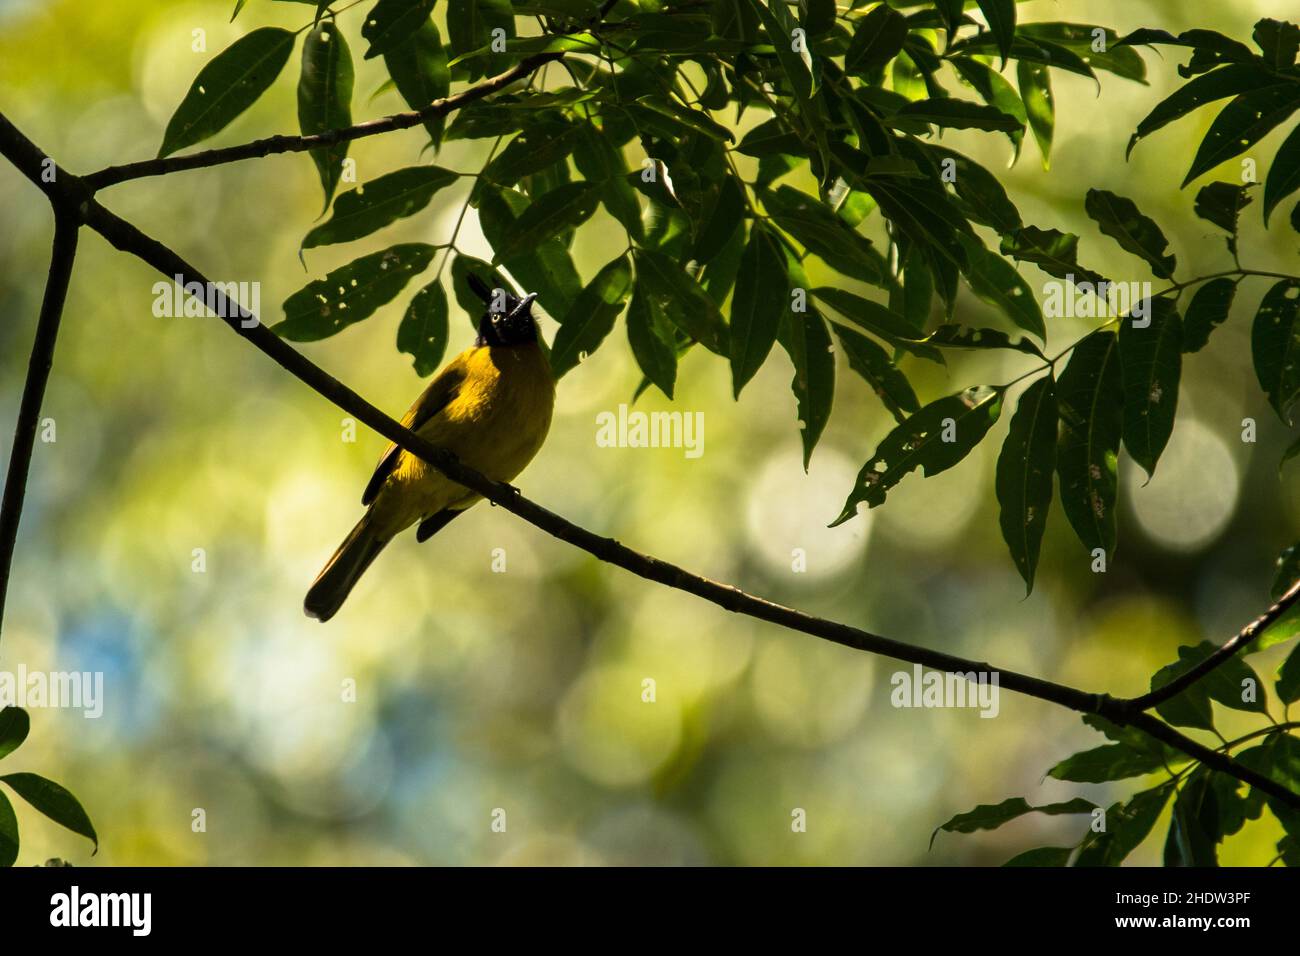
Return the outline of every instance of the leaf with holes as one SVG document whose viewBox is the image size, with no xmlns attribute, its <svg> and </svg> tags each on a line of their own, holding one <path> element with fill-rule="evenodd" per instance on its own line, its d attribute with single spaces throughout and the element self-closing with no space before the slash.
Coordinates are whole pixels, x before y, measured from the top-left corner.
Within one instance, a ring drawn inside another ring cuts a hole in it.
<svg viewBox="0 0 1300 956">
<path fill-rule="evenodd" d="M 1117 461 L 1123 422 L 1123 393 L 1116 334 L 1100 330 L 1083 339 L 1076 347 L 1058 383 L 1057 394 L 1061 428 L 1057 451 L 1057 467 L 1063 511 L 1081 541 L 1091 551 L 1101 548 L 1108 558 L 1115 548 L 1116 535 Z"/>
<path fill-rule="evenodd" d="M 408 306 L 397 331 L 397 347 L 399 351 L 411 355 L 416 374 L 424 378 L 437 370 L 445 352 L 449 338 L 448 303 L 444 289 L 438 281 L 434 281 L 419 291 Z"/>
<path fill-rule="evenodd" d="M 350 108 L 354 77 L 351 56 L 345 40 L 332 20 L 326 20 L 308 32 L 303 48 L 301 73 L 297 92 L 299 125 L 303 135 L 312 135 L 349 127 L 352 123 Z M 327 209 L 338 183 L 349 145 L 346 141 L 335 145 L 318 147 L 309 152 L 317 168 L 324 193 L 323 209 Z"/>
<path fill-rule="evenodd" d="M 438 166 L 417 166 L 391 172 L 342 194 L 335 203 L 332 218 L 308 232 L 301 246 L 306 249 L 363 238 L 401 219 L 412 215 L 426 207 L 438 191 L 457 181 L 458 173 Z"/>
</svg>

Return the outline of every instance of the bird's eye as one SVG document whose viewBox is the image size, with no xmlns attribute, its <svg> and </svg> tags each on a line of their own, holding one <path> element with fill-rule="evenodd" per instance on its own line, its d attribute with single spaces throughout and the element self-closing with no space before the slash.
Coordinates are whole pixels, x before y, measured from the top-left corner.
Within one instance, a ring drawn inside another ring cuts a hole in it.
<svg viewBox="0 0 1300 956">
<path fill-rule="evenodd" d="M 499 313 L 493 314 L 492 319 L 493 323 L 499 323 L 501 317 Z"/>
</svg>

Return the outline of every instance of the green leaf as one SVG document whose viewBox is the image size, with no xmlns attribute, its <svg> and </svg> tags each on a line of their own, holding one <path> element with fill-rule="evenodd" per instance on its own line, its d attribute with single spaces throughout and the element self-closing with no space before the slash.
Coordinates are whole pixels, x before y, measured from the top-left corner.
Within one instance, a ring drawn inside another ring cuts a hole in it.
<svg viewBox="0 0 1300 956">
<path fill-rule="evenodd" d="M 1300 126 L 1297 126 L 1280 146 L 1274 158 L 1265 181 L 1263 207 L 1265 226 L 1272 212 L 1281 201 L 1300 188 Z"/>
<path fill-rule="evenodd" d="M 414 296 L 399 326 L 397 334 L 397 347 L 400 352 L 411 354 L 416 374 L 423 378 L 436 371 L 443 358 L 449 339 L 448 303 L 445 292 L 438 281 L 434 281 L 423 288 Z"/>
<path fill-rule="evenodd" d="M 564 315 L 582 289 L 582 284 L 565 242 L 558 236 L 529 247 L 521 247 L 518 253 L 499 257 L 510 273 L 527 289 L 539 293 L 540 302 L 551 315 Z M 479 202 L 479 218 L 484 235 L 495 251 L 509 247 L 518 236 L 523 215 L 533 207 L 528 197 L 513 189 L 483 187 Z"/>
<path fill-rule="evenodd" d="M 19 847 L 19 835 L 16 815 L 11 804 L 6 796 L 0 791 L 0 869 L 13 866 L 17 859 Z"/>
<path fill-rule="evenodd" d="M 1084 798 L 1075 798 L 1067 802 L 1032 807 L 1022 797 L 1008 799 L 997 805 L 980 805 L 970 811 L 956 815 L 935 830 L 931 838 L 931 847 L 938 832 L 972 833 L 977 831 L 995 829 L 1012 820 L 1033 812 L 1049 815 L 1063 815 L 1089 813 L 1096 809 L 1096 805 Z"/>
<path fill-rule="evenodd" d="M 960 153 L 937 146 L 929 146 L 930 152 L 938 155 L 940 160 L 952 160 L 953 185 L 958 195 L 965 203 L 971 218 L 1002 233 L 1012 232 L 1022 226 L 1021 215 L 995 176 L 982 166 Z"/>
<path fill-rule="evenodd" d="M 1059 780 L 1084 783 L 1100 783 L 1143 775 L 1161 769 L 1164 764 L 1159 755 L 1133 749 L 1124 744 L 1114 743 L 1078 753 L 1060 762 L 1049 771 L 1049 775 Z"/>
<path fill-rule="evenodd" d="M 745 216 L 745 190 L 730 173 L 725 173 L 707 212 L 704 216 L 690 256 L 700 265 L 705 265 L 721 253 Z"/>
<path fill-rule="evenodd" d="M 600 192 L 596 185 L 586 182 L 567 183 L 539 197 L 519 215 L 510 234 L 502 247 L 494 247 L 497 261 L 507 260 L 532 249 L 539 244 L 583 223 L 595 212 L 600 200 Z"/>
<path fill-rule="evenodd" d="M 368 60 L 385 53 L 403 43 L 428 22 L 437 0 L 378 0 L 367 16 L 361 31 L 363 38 L 370 42 L 364 58 Z"/>
<path fill-rule="evenodd" d="M 1041 349 L 1030 340 L 1021 336 L 994 329 L 964 326 L 953 323 L 938 326 L 924 341 L 939 348 L 946 348 L 980 350 L 992 350 L 997 349 L 1018 351 L 1042 359 L 1046 358 Z"/>
<path fill-rule="evenodd" d="M 1192 773 L 1180 789 L 1176 798 L 1164 852 L 1164 865 L 1180 867 L 1213 867 L 1218 865 L 1216 845 L 1222 839 L 1216 795 L 1210 785 L 1209 775 L 1201 769 Z"/>
<path fill-rule="evenodd" d="M 1252 326 L 1252 352 L 1258 381 L 1268 396 L 1272 406 L 1285 423 L 1291 424 L 1290 409 L 1300 398 L 1300 280 L 1283 280 L 1271 287 L 1262 300 Z"/>
<path fill-rule="evenodd" d="M 716 354 L 730 356 L 728 329 L 714 300 L 670 258 L 662 252 L 638 248 L 634 255 L 639 284 L 651 298 L 656 309 L 690 337 Z"/>
<path fill-rule="evenodd" d="M 805 311 L 782 310 L 778 339 L 794 367 L 791 389 L 796 398 L 799 426 L 804 454 L 804 466 L 807 471 L 812 453 L 830 416 L 834 393 L 835 375 L 834 350 L 825 320 L 810 303 L 805 302 Z M 787 284 L 792 288 L 807 289 L 807 280 L 797 260 L 786 256 Z"/>
<path fill-rule="evenodd" d="M 203 67 L 168 124 L 158 156 L 163 157 L 208 138 L 223 129 L 257 100 L 274 81 L 286 64 L 292 50 L 295 36 L 291 31 L 265 26 L 245 35 L 224 50 Z"/>
<path fill-rule="evenodd" d="M 1054 132 L 1054 103 L 1049 72 L 1046 66 L 1021 60 L 1017 64 L 1017 78 L 1020 95 L 1024 103 L 1029 126 L 1039 146 L 1044 170 L 1050 168 L 1050 155 Z"/>
<path fill-rule="evenodd" d="M 26 739 L 30 730 L 30 717 L 24 709 L 12 705 L 0 708 L 0 759 L 16 750 Z"/>
<path fill-rule="evenodd" d="M 677 356 L 671 323 L 659 308 L 653 297 L 642 290 L 638 285 L 632 296 L 627 315 L 627 332 L 630 346 L 640 368 L 648 380 L 659 388 L 668 398 L 672 400 L 677 368 Z"/>
<path fill-rule="evenodd" d="M 1041 310 L 1031 288 L 1015 268 L 1002 257 L 983 248 L 977 241 L 967 241 L 968 265 L 965 275 L 972 290 L 983 300 L 997 307 L 1018 327 L 1045 341 L 1046 329 Z"/>
<path fill-rule="evenodd" d="M 1300 578 L 1300 542 L 1287 547 L 1279 556 L 1275 564 L 1275 574 L 1270 591 L 1271 600 L 1278 601 L 1283 597 Z M 3 730 L 0 729 L 0 741 L 4 738 Z M 6 752 L 0 748 L 0 757 Z M 4 721 L 0 720 L 0 728 Z M 0 712 L 1 719 L 4 712 Z"/>
<path fill-rule="evenodd" d="M 920 410 L 920 404 L 907 378 L 897 367 L 887 352 L 875 342 L 859 332 L 837 323 L 831 324 L 845 351 L 851 369 L 864 379 L 885 406 L 899 423 L 905 422 L 908 416 Z"/>
<path fill-rule="evenodd" d="M 835 0 L 800 0 L 799 4 L 801 15 L 800 19 L 809 36 L 818 36 L 829 32 L 835 25 L 837 10 Z"/>
<path fill-rule="evenodd" d="M 1077 258 L 1078 236 L 1053 229 L 1043 229 L 1033 226 L 1025 226 L 1001 237 L 1000 251 L 1004 255 L 1009 255 L 1018 260 L 1031 262 L 1050 275 L 1077 283 L 1085 281 L 1095 284 L 1104 281 L 1100 275 L 1079 265 Z"/>
<path fill-rule="evenodd" d="M 1161 102 L 1139 123 L 1126 148 L 1126 158 L 1139 140 L 1208 103 L 1279 83 L 1277 78 L 1252 64 L 1232 64 L 1191 80 Z"/>
<path fill-rule="evenodd" d="M 620 256 L 604 266 L 578 296 L 566 314 L 552 346 L 551 355 L 552 369 L 557 380 L 579 363 L 585 354 L 593 353 L 612 329 L 632 289 L 631 263 L 626 256 Z"/>
<path fill-rule="evenodd" d="M 1254 713 L 1266 713 L 1266 695 L 1263 685 L 1251 667 L 1239 655 L 1227 658 L 1197 681 L 1158 708 L 1158 712 L 1172 723 L 1213 730 L 1210 700 L 1232 709 Z M 1212 642 L 1204 641 L 1195 646 L 1182 646 L 1178 649 L 1179 660 L 1161 669 L 1150 681 L 1153 691 L 1201 663 L 1219 649 Z M 1253 694 L 1254 700 L 1243 699 Z"/>
<path fill-rule="evenodd" d="M 988 131 L 1014 131 L 1022 128 L 1022 122 L 1017 118 L 994 107 L 952 98 L 922 100 L 911 102 L 901 108 L 896 115 L 901 119 L 915 120 L 947 128 L 964 129 L 978 129 Z"/>
<path fill-rule="evenodd" d="M 1164 254 L 1169 242 L 1154 221 L 1140 212 L 1133 201 L 1109 191 L 1092 188 L 1087 193 L 1085 207 L 1087 213 L 1098 225 L 1103 234 L 1114 238 L 1122 248 L 1148 262 L 1157 277 L 1168 279 L 1172 277 L 1176 262 L 1174 254 Z"/>
<path fill-rule="evenodd" d="M 1119 44 L 1119 38 L 1115 31 L 1088 24 L 1053 22 L 1036 22 L 1022 25 L 1020 35 L 1041 46 L 1046 46 L 1050 49 L 1062 48 L 1075 55 L 1089 68 L 1104 70 L 1121 77 L 1145 84 L 1146 69 L 1141 57 L 1131 48 Z M 1097 35 L 1099 31 L 1102 35 L 1100 45 Z"/>
<path fill-rule="evenodd" d="M 437 192 L 458 180 L 458 173 L 438 166 L 417 166 L 392 172 L 341 194 L 335 203 L 332 218 L 308 232 L 302 243 L 304 249 L 355 240 L 371 234 L 426 207 Z"/>
<path fill-rule="evenodd" d="M 1106 830 L 1102 832 L 1090 832 L 1075 861 L 1075 866 L 1119 866 L 1150 834 L 1175 787 L 1172 783 L 1166 783 L 1151 789 L 1140 792 L 1122 804 L 1115 804 L 1106 810 Z"/>
<path fill-rule="evenodd" d="M 1117 459 L 1122 430 L 1123 408 L 1121 377 L 1116 334 L 1098 330 L 1079 342 L 1059 380 L 1057 394 L 1061 429 L 1057 453 L 1057 468 L 1062 506 L 1067 518 L 1085 547 L 1091 551 L 1101 548 L 1108 558 L 1114 550 L 1116 538 Z"/>
<path fill-rule="evenodd" d="M 302 56 L 302 69 L 297 92 L 299 125 L 303 135 L 314 135 L 337 129 L 344 129 L 352 124 L 350 103 L 353 89 L 353 69 L 351 57 L 345 39 L 332 20 L 326 20 L 307 33 Z M 347 141 L 330 146 L 317 147 L 309 152 L 318 171 L 325 197 L 323 209 L 328 208 L 342 172 L 342 163 L 348 153 Z"/>
<path fill-rule="evenodd" d="M 787 185 L 780 185 L 775 191 L 759 190 L 759 197 L 775 223 L 812 253 L 825 261 L 841 274 L 873 284 L 882 284 L 885 278 L 885 263 L 868 239 L 861 235 L 818 199 Z"/>
<path fill-rule="evenodd" d="M 938 474 L 958 463 L 974 448 L 998 419 L 1002 404 L 1002 391 L 993 388 L 977 387 L 933 401 L 891 431 L 877 448 L 873 456 L 862 468 L 840 514 L 830 526 L 835 527 L 856 515 L 858 505 L 864 501 L 872 508 L 884 503 L 887 491 L 919 466 L 927 478 Z"/>
<path fill-rule="evenodd" d="M 438 29 L 431 20 L 427 20 L 403 41 L 388 49 L 383 55 L 385 65 L 400 96 L 412 110 L 420 110 L 449 94 L 451 81 L 447 55 Z M 435 147 L 441 144 L 446 117 L 438 116 L 425 121 L 424 125 Z"/>
<path fill-rule="evenodd" d="M 1218 114 L 1202 141 L 1190 168 L 1181 185 L 1185 186 L 1204 173 L 1248 149 L 1291 115 L 1300 105 L 1300 84 L 1285 84 L 1260 89 L 1237 96 Z"/>
<path fill-rule="evenodd" d="M 1074 851 L 1074 847 L 1041 847 L 1022 852 L 1003 864 L 1004 867 L 1063 867 L 1067 865 L 1070 857 Z"/>
<path fill-rule="evenodd" d="M 485 57 L 481 55 L 489 52 L 493 28 L 503 29 L 508 39 L 515 36 L 514 12 L 508 0 L 449 0 L 447 8 L 447 27 L 451 50 L 461 58 L 474 55 L 466 64 L 471 80 L 476 80 L 489 70 L 495 72 L 505 68 L 507 56 L 494 54 Z M 573 41 L 563 37 L 542 37 L 533 39 L 562 48 Z M 591 48 L 593 40 L 588 33 L 584 38 L 583 47 Z"/>
<path fill-rule="evenodd" d="M 284 301 L 285 319 L 270 329 L 291 341 L 314 341 L 326 338 L 370 316 L 381 306 L 392 300 L 406 285 L 412 277 L 427 268 L 437 250 L 434 246 L 421 243 L 406 243 L 364 256 L 327 274 L 324 279 L 314 280 Z"/>
<path fill-rule="evenodd" d="M 813 290 L 813 295 L 839 313 L 868 331 L 894 344 L 922 341 L 922 337 L 906 318 L 880 304 L 840 289 L 831 287 L 818 287 Z"/>
<path fill-rule="evenodd" d="M 1275 689 L 1280 700 L 1284 705 L 1294 703 L 1300 699 L 1300 644 L 1290 652 L 1279 668 Z"/>
<path fill-rule="evenodd" d="M 1003 112 L 1016 117 L 1020 124 L 1020 129 L 1006 132 L 1013 149 L 1013 160 L 1018 157 L 1027 121 L 1027 114 L 1024 103 L 1016 89 L 997 72 L 984 63 L 965 56 L 954 56 L 949 60 L 963 79 L 972 86 L 985 102 Z"/>
<path fill-rule="evenodd" d="M 749 0 L 773 45 L 776 56 L 799 101 L 805 103 L 810 100 L 817 87 L 817 79 L 812 60 L 805 44 L 801 44 L 801 52 L 794 51 L 792 32 L 796 25 L 783 0 Z"/>
<path fill-rule="evenodd" d="M 791 308 L 784 253 L 777 237 L 764 227 L 756 225 L 752 230 L 741 261 L 731 308 L 731 365 L 734 395 L 738 397 L 743 387 L 762 365 L 775 342 L 781 318 Z"/>
<path fill-rule="evenodd" d="M 1207 282 L 1200 286 L 1189 303 L 1183 323 L 1183 337 L 1182 348 L 1185 353 L 1195 353 L 1205 346 L 1211 333 L 1227 319 L 1239 281 L 1227 278 L 1219 278 Z"/>
<path fill-rule="evenodd" d="M 13 773 L 0 776 L 0 781 L 7 785 L 34 808 L 61 826 L 90 840 L 98 851 L 98 836 L 88 816 L 75 796 L 63 787 L 39 775 L 32 773 Z"/>
<path fill-rule="evenodd" d="M 1054 381 L 1050 373 L 1031 385 L 1021 396 L 997 462 L 995 487 L 1000 509 L 999 521 L 1002 534 L 1018 570 L 1026 584 L 1027 594 L 1032 590 L 1042 540 L 1052 499 L 1052 477 L 1055 466 L 1057 431 L 1057 404 Z"/>
<path fill-rule="evenodd" d="M 483 173 L 486 178 L 502 186 L 510 186 L 527 176 L 538 172 L 564 159 L 572 153 L 583 135 L 584 125 L 555 120 L 537 123 L 524 130 L 488 164 Z"/>
<path fill-rule="evenodd" d="M 983 14 L 996 41 L 1004 67 L 1009 56 L 1016 32 L 1016 0 L 977 0 L 977 5 Z"/>
<path fill-rule="evenodd" d="M 635 191 L 627 181 L 627 166 L 622 152 L 589 123 L 582 123 L 578 146 L 573 157 L 578 171 L 589 181 L 601 184 L 601 199 L 607 210 L 637 242 L 644 238 L 641 207 Z"/>
<path fill-rule="evenodd" d="M 905 17 L 885 4 L 881 4 L 856 23 L 851 41 L 845 56 L 845 71 L 850 74 L 868 77 L 881 69 L 901 52 L 908 35 L 908 24 Z"/>
<path fill-rule="evenodd" d="M 544 53 L 578 52 L 598 55 L 601 50 L 600 40 L 589 31 L 570 35 L 549 34 L 509 39 L 504 45 L 504 54 L 495 54 L 490 43 L 460 54 L 449 62 L 452 67 L 471 64 L 482 73 L 478 61 L 485 57 L 492 63 L 502 56 L 518 58 Z M 494 5 L 494 0 L 477 0 L 478 7 L 490 7 Z M 483 29 L 505 28 L 503 22 Z"/>
<path fill-rule="evenodd" d="M 1120 322 L 1119 343 L 1124 400 L 1123 423 L 1123 441 L 1130 455 L 1150 476 L 1172 433 L 1176 413 L 1181 372 L 1182 340 L 1182 324 L 1173 299 L 1162 296 L 1146 301 L 1149 312 L 1145 326 L 1139 327 L 1132 316 L 1124 317 Z"/>
</svg>

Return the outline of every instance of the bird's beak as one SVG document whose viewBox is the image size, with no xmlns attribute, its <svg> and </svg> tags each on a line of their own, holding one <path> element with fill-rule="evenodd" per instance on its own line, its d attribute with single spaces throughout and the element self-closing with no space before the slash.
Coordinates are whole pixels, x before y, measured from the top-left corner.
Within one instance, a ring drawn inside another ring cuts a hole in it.
<svg viewBox="0 0 1300 956">
<path fill-rule="evenodd" d="M 528 313 L 532 303 L 537 299 L 538 293 L 529 293 L 519 301 L 519 303 L 511 314 L 514 315 L 522 315 Z"/>
</svg>

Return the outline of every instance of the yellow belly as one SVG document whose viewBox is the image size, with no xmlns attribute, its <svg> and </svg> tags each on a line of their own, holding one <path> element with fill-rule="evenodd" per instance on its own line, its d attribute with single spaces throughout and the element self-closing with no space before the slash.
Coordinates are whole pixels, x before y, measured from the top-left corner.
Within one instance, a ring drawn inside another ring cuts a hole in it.
<svg viewBox="0 0 1300 956">
<path fill-rule="evenodd" d="M 554 383 L 545 357 L 537 346 L 514 347 L 475 347 L 456 359 L 465 365 L 465 378 L 455 398 L 444 409 L 417 429 L 418 434 L 455 454 L 465 464 L 498 481 L 512 481 L 538 453 L 548 433 L 554 406 Z M 480 500 L 479 495 L 452 481 L 416 457 L 404 452 L 374 503 L 374 512 L 387 534 L 395 534 L 423 518 L 448 508 L 463 509 Z"/>
</svg>

